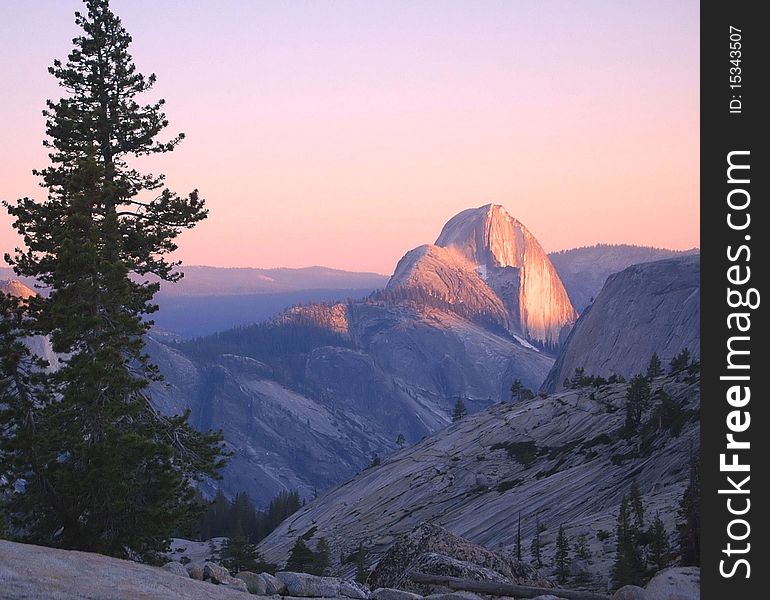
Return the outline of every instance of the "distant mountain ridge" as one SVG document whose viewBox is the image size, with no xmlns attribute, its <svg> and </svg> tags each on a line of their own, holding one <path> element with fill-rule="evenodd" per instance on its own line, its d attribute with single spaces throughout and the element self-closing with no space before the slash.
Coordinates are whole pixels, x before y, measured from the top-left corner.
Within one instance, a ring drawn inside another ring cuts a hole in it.
<svg viewBox="0 0 770 600">
<path fill-rule="evenodd" d="M 220 267 L 184 265 L 179 268 L 185 275 L 178 283 L 161 283 L 161 294 L 167 296 L 210 296 L 272 294 L 312 290 L 335 290 L 348 289 L 352 290 L 373 289 L 384 287 L 388 280 L 388 276 L 375 273 L 348 271 L 318 266 L 295 268 L 260 268 Z M 0 279 L 18 279 L 29 287 L 34 287 L 34 281 L 28 278 L 18 278 L 10 267 L 0 267 Z"/>
</svg>

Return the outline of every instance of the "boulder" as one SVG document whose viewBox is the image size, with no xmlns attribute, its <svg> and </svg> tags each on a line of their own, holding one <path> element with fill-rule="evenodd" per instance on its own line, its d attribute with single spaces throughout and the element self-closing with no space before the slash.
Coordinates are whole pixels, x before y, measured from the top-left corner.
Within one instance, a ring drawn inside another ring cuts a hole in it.
<svg viewBox="0 0 770 600">
<path fill-rule="evenodd" d="M 533 585 L 543 585 L 535 569 L 504 554 L 494 552 L 458 536 L 439 526 L 429 523 L 423 523 L 408 533 L 401 536 L 380 560 L 369 578 L 368 582 L 372 588 L 399 588 L 406 589 L 408 573 L 420 564 L 427 569 L 469 569 L 467 576 L 473 573 L 485 580 L 500 581 Z M 431 574 L 450 574 L 431 571 L 422 571 Z M 444 558 L 430 557 L 430 555 L 439 555 Z M 447 558 L 458 562 L 453 563 L 447 562 Z M 411 591 L 426 591 L 415 588 Z"/>
<path fill-rule="evenodd" d="M 646 592 L 643 588 L 633 585 L 626 585 L 616 591 L 611 600 L 649 600 Z"/>
<path fill-rule="evenodd" d="M 646 595 L 643 600 L 700 600 L 700 569 L 696 567 L 675 567 L 673 568 L 665 569 L 657 573 L 645 588 Z"/>
<path fill-rule="evenodd" d="M 189 577 L 192 579 L 203 581 L 203 567 L 196 563 L 188 563 L 185 568 Z"/>
<path fill-rule="evenodd" d="M 233 577 L 228 570 L 224 567 L 215 563 L 209 562 L 205 562 L 203 569 L 203 579 L 228 589 L 232 589 L 238 591 L 248 592 L 248 588 L 246 582 L 240 579 Z"/>
<path fill-rule="evenodd" d="M 215 563 L 210 562 L 206 562 L 203 567 L 203 579 L 208 580 L 216 584 L 222 583 L 232 578 L 230 572 L 224 567 Z"/>
<path fill-rule="evenodd" d="M 265 595 L 271 596 L 276 595 L 282 595 L 286 592 L 286 588 L 285 584 L 270 573 L 261 573 L 257 575 L 263 582 L 265 586 Z"/>
<path fill-rule="evenodd" d="M 368 590 L 356 582 L 347 580 L 341 580 L 339 590 L 340 596 L 357 600 L 366 600 L 369 596 Z"/>
<path fill-rule="evenodd" d="M 378 588 L 369 595 L 370 600 L 421 600 L 422 596 L 418 594 L 391 588 Z"/>
<path fill-rule="evenodd" d="M 220 587 L 237 591 L 242 592 L 248 593 L 248 589 L 247 584 L 243 581 L 239 579 L 233 577 L 229 581 L 221 583 Z"/>
<path fill-rule="evenodd" d="M 304 573 L 297 573 L 284 571 L 276 573 L 276 578 L 282 582 L 286 587 L 286 594 L 291 596 L 319 598 L 322 597 L 338 597 L 340 593 L 341 582 L 338 578 L 316 576 Z"/>
<path fill-rule="evenodd" d="M 172 561 L 165 564 L 162 568 L 167 571 L 183 577 L 190 578 L 187 570 L 180 562 Z"/>
<path fill-rule="evenodd" d="M 264 580 L 257 574 L 249 571 L 241 571 L 234 576 L 244 582 L 245 582 L 249 593 L 262 596 L 267 596 L 267 587 Z"/>
</svg>

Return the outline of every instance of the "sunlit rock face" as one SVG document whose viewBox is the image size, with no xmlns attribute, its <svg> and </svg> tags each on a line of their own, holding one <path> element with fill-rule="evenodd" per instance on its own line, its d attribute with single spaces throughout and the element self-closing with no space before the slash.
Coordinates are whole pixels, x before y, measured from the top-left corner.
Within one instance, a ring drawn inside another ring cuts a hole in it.
<svg viewBox="0 0 770 600">
<path fill-rule="evenodd" d="M 312 304 L 296 306 L 292 307 L 273 320 L 278 324 L 312 324 L 318 326 L 335 333 L 344 335 L 349 333 L 349 324 L 345 304 L 341 303 L 335 303 L 330 305 L 322 304 Z"/>
<path fill-rule="evenodd" d="M 523 335 L 528 340 L 556 347 L 561 331 L 575 321 L 577 316 L 564 287 L 549 258 L 532 234 L 518 221 L 509 215 L 501 205 L 488 205 L 463 211 L 448 221 L 433 246 L 423 246 L 411 251 L 400 262 L 388 287 L 417 287 L 429 289 L 452 302 L 475 306 L 485 302 L 487 314 L 499 313 L 501 306 L 505 315 L 501 320 L 510 331 Z"/>
<path fill-rule="evenodd" d="M 18 280 L 12 279 L 0 280 L 0 293 L 2 293 L 17 297 L 25 300 L 36 295 L 36 292 Z"/>
<path fill-rule="evenodd" d="M 391 290 L 415 289 L 441 299 L 454 306 L 462 305 L 467 312 L 480 316 L 486 316 L 499 325 L 509 328 L 508 311 L 502 300 L 494 290 L 490 288 L 476 269 L 476 265 L 454 250 L 432 245 L 424 245 L 410 251 L 400 260 L 386 289 Z"/>
</svg>

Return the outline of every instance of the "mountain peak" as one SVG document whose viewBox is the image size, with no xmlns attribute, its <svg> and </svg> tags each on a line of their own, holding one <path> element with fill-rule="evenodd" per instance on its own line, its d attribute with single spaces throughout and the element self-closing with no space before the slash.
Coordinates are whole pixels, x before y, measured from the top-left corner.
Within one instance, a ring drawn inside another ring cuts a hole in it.
<svg viewBox="0 0 770 600">
<path fill-rule="evenodd" d="M 388 287 L 417 287 L 430 290 L 452 304 L 463 304 L 477 312 L 484 306 L 484 314 L 508 313 L 499 322 L 507 321 L 510 331 L 524 335 L 527 339 L 553 347 L 558 345 L 563 328 L 572 324 L 577 316 L 561 281 L 544 250 L 525 226 L 510 215 L 501 204 L 488 204 L 465 210 L 452 217 L 444 226 L 434 245 L 420 247 L 406 254 L 400 262 Z"/>
<path fill-rule="evenodd" d="M 520 267 L 526 246 L 533 242 L 537 244 L 532 235 L 521 222 L 511 216 L 503 206 L 498 204 L 487 204 L 480 207 L 465 210 L 452 217 L 444 226 L 436 242 L 437 246 L 452 248 L 457 251 L 470 261 L 483 268 Z"/>
</svg>

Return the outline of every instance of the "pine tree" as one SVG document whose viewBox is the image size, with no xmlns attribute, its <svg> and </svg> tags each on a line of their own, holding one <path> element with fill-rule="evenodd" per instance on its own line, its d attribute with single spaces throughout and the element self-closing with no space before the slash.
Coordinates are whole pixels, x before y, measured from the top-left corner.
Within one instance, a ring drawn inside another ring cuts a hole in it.
<svg viewBox="0 0 770 600">
<path fill-rule="evenodd" d="M 542 560 L 542 551 L 540 537 L 541 529 L 539 519 L 536 519 L 536 529 L 530 545 L 530 553 L 532 560 L 532 562 L 536 568 L 542 568 L 543 565 Z"/>
<path fill-rule="evenodd" d="M 521 400 L 521 394 L 524 388 L 524 386 L 521 380 L 517 378 L 516 380 L 515 378 L 511 387 L 511 400 Z"/>
<path fill-rule="evenodd" d="M 4 537 L 9 533 L 10 517 L 6 512 L 14 506 L 2 506 L 13 498 L 17 503 L 20 497 L 14 485 L 16 473 L 30 472 L 29 461 L 34 465 L 39 461 L 39 437 L 44 434 L 44 424 L 35 411 L 36 403 L 51 401 L 51 397 L 44 372 L 47 363 L 34 355 L 23 341 L 29 317 L 28 301 L 0 292 L 0 528 Z"/>
<path fill-rule="evenodd" d="M 650 405 L 651 395 L 649 383 L 646 378 L 640 375 L 636 375 L 631 379 L 626 395 L 626 420 L 625 425 L 627 433 L 632 433 L 641 423 L 644 412 Z"/>
<path fill-rule="evenodd" d="M 356 568 L 355 580 L 359 583 L 364 584 L 366 583 L 370 574 L 367 565 L 368 551 L 361 542 L 354 556 L 354 560 Z"/>
<path fill-rule="evenodd" d="M 562 524 L 559 528 L 556 543 L 556 550 L 554 564 L 557 576 L 560 583 L 564 583 L 569 575 L 570 558 L 569 555 L 569 541 L 563 526 Z"/>
<path fill-rule="evenodd" d="M 151 88 L 156 77 L 138 74 L 128 51 L 131 38 L 105 0 L 86 0 L 87 14 L 76 13 L 75 23 L 82 29 L 66 62 L 55 61 L 49 71 L 69 95 L 56 102 L 47 101 L 45 145 L 50 151 L 51 166 L 36 172 L 49 192 L 44 202 L 25 198 L 6 206 L 26 247 L 5 258 L 18 274 L 35 278 L 49 289 L 48 295 L 30 298 L 25 333 L 49 335 L 54 351 L 65 357 L 60 367 L 46 379 L 57 399 L 37 395 L 28 415 L 38 434 L 16 429 L 10 450 L 15 458 L 4 478 L 12 484 L 23 479 L 27 484 L 9 498 L 8 515 L 25 541 L 150 560 L 167 547 L 172 532 L 197 509 L 192 482 L 215 474 L 222 465 L 221 435 L 197 433 L 187 422 L 188 414 L 170 417 L 157 413 L 147 393 L 149 384 L 162 378 L 144 351 L 144 337 L 151 323 L 142 318 L 158 309 L 151 301 L 160 284 L 145 281 L 151 275 L 169 282 L 182 277 L 165 257 L 176 248 L 175 237 L 204 218 L 207 212 L 196 190 L 183 198 L 163 187 L 164 177 L 143 174 L 128 165 L 135 157 L 172 151 L 184 136 L 160 142 L 156 137 L 169 124 L 162 111 L 163 101 L 141 106 L 136 99 Z"/>
<path fill-rule="evenodd" d="M 521 515 L 519 510 L 517 522 L 517 532 L 516 537 L 515 550 L 516 556 L 518 561 L 522 561 L 522 554 L 521 531 Z"/>
<path fill-rule="evenodd" d="M 316 566 L 316 557 L 314 553 L 306 544 L 304 540 L 300 537 L 296 541 L 292 548 L 287 562 L 285 568 L 286 571 L 307 573 L 313 573 Z"/>
<path fill-rule="evenodd" d="M 314 574 L 322 576 L 328 575 L 328 572 L 331 565 L 331 549 L 325 537 L 320 537 L 316 545 Z"/>
<path fill-rule="evenodd" d="M 644 526 L 644 510 L 642 496 L 635 478 L 631 483 L 630 494 L 630 504 L 634 519 L 634 525 L 640 532 Z"/>
<path fill-rule="evenodd" d="M 630 512 L 628 499 L 623 495 L 621 502 L 618 517 L 616 533 L 616 557 L 612 572 L 613 582 L 617 588 L 627 585 L 640 585 L 644 568 L 638 544 L 638 531 L 632 522 Z"/>
<path fill-rule="evenodd" d="M 690 362 L 690 358 L 691 354 L 688 348 L 684 348 L 681 352 L 672 359 L 670 363 L 670 372 L 673 374 L 680 372 L 688 368 Z"/>
<path fill-rule="evenodd" d="M 243 536 L 230 537 L 225 543 L 222 553 L 222 565 L 228 569 L 233 574 L 243 571 L 248 571 L 256 573 L 265 572 L 275 572 L 276 565 L 265 563 L 264 559 L 257 549 L 256 545 L 251 543 Z"/>
<path fill-rule="evenodd" d="M 662 521 L 657 514 L 648 533 L 650 541 L 648 555 L 648 562 L 654 564 L 658 571 L 666 567 L 668 563 L 667 557 L 670 549 L 668 534 Z"/>
<path fill-rule="evenodd" d="M 690 475 L 688 485 L 680 501 L 678 514 L 681 521 L 677 526 L 679 552 L 681 557 L 680 562 L 681 566 L 700 566 L 700 480 L 699 465 L 697 456 L 690 456 Z"/>
<path fill-rule="evenodd" d="M 459 421 L 467 415 L 467 410 L 463 401 L 460 397 L 455 404 L 452 417 L 452 421 L 455 422 Z"/>
<path fill-rule="evenodd" d="M 406 439 L 403 433 L 399 433 L 396 440 L 396 444 L 401 448 L 406 444 Z"/>
<path fill-rule="evenodd" d="M 590 548 L 588 544 L 588 536 L 585 534 L 580 534 L 576 539 L 574 547 L 575 556 L 582 560 L 591 561 L 592 555 Z"/>
<path fill-rule="evenodd" d="M 648 380 L 652 381 L 655 378 L 660 376 L 664 374 L 664 373 L 660 359 L 657 354 L 658 353 L 653 353 L 648 366 L 646 375 Z"/>
</svg>

